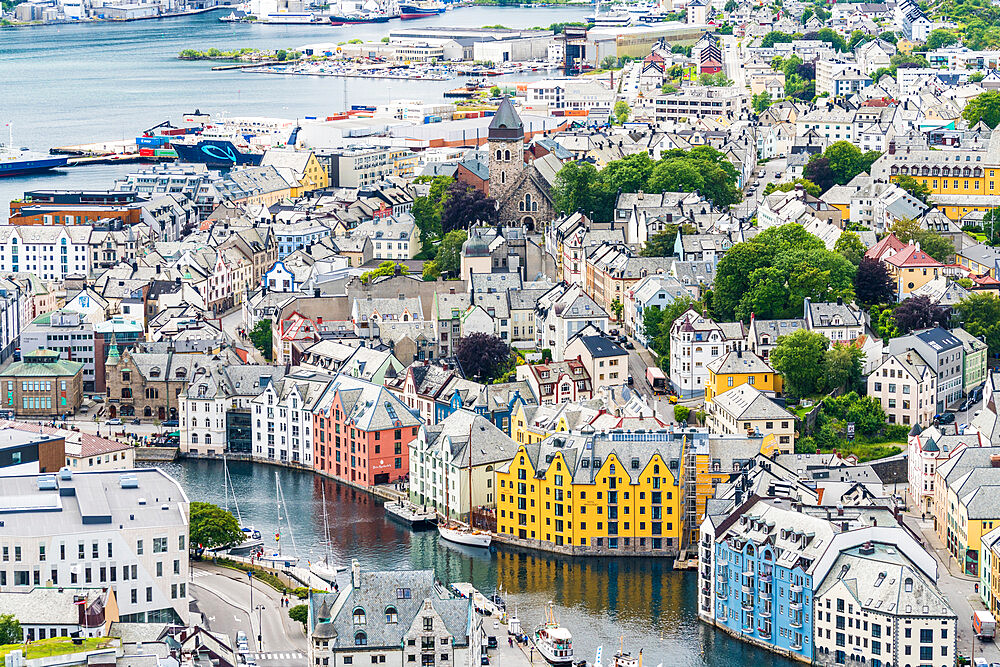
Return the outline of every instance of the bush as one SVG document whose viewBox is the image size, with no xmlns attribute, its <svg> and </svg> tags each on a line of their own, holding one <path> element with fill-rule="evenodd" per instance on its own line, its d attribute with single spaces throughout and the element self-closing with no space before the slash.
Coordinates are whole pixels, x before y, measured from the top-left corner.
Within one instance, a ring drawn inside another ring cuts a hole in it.
<svg viewBox="0 0 1000 667">
<path fill-rule="evenodd" d="M 689 418 L 691 410 L 688 407 L 680 405 L 674 405 L 674 417 L 677 422 L 687 422 Z"/>
</svg>

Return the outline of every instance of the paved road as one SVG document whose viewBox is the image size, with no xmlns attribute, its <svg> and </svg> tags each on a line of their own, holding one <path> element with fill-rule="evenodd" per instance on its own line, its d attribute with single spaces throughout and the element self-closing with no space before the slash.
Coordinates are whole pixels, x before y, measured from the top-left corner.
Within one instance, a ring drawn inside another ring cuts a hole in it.
<svg viewBox="0 0 1000 667">
<path fill-rule="evenodd" d="M 743 60 L 740 54 L 738 43 L 739 39 L 731 35 L 722 35 L 723 45 L 723 57 L 726 76 L 734 81 L 734 87 L 741 90 L 747 86 L 745 71 L 742 65 Z"/>
<path fill-rule="evenodd" d="M 984 610 L 985 606 L 974 588 L 978 578 L 965 575 L 960 572 L 958 565 L 934 532 L 932 520 L 921 521 L 919 515 L 904 514 L 904 522 L 919 535 L 923 536 L 926 548 L 939 561 L 937 586 L 948 599 L 958 618 L 958 654 L 968 656 L 983 657 L 991 663 L 1000 662 L 1000 646 L 993 642 L 984 642 L 975 638 L 972 631 L 971 620 L 973 610 Z"/>
<path fill-rule="evenodd" d="M 629 373 L 633 380 L 632 389 L 644 397 L 652 397 L 653 407 L 658 418 L 665 423 L 675 422 L 673 407 L 665 397 L 654 395 L 651 387 L 646 378 L 646 371 L 647 367 L 654 364 L 654 359 L 651 354 L 633 339 L 636 348 L 629 351 Z"/>
<path fill-rule="evenodd" d="M 246 574 L 205 563 L 193 563 L 191 590 L 210 630 L 227 634 L 235 639 L 236 631 L 243 630 L 247 634 L 252 655 L 259 664 L 302 666 L 306 665 L 307 642 L 300 625 L 287 617 L 287 608 L 280 607 L 280 597 L 273 589 L 259 582 L 253 583 L 253 607 L 250 603 L 250 587 Z M 258 632 L 262 642 L 257 642 Z M 262 604 L 264 609 L 256 610 Z"/>
</svg>

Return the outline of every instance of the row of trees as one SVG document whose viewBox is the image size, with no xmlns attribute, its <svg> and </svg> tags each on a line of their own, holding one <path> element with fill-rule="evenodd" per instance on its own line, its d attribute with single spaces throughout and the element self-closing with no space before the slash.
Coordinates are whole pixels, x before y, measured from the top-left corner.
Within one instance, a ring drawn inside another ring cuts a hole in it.
<svg viewBox="0 0 1000 667">
<path fill-rule="evenodd" d="M 665 151 L 660 160 L 654 161 L 645 153 L 636 153 L 610 163 L 599 171 L 592 163 L 574 161 L 566 163 L 557 174 L 553 197 L 557 212 L 567 214 L 579 211 L 598 221 L 611 221 L 618 194 L 624 192 L 700 192 L 717 207 L 725 208 L 739 201 L 742 193 L 736 188 L 738 175 L 734 166 L 717 150 L 709 146 L 700 146 L 688 151 L 678 150 Z"/>
<path fill-rule="evenodd" d="M 803 397 L 839 389 L 860 390 L 863 386 L 863 363 L 865 355 L 860 348 L 846 343 L 831 346 L 829 340 L 821 333 L 801 329 L 790 335 L 780 337 L 770 356 L 771 365 L 783 376 L 786 393 L 795 397 Z"/>
</svg>

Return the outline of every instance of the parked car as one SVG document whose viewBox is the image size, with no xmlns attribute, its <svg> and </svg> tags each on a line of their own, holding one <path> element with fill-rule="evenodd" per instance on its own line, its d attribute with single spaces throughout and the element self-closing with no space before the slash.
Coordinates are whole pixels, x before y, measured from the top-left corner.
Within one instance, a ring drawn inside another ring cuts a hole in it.
<svg viewBox="0 0 1000 667">
<path fill-rule="evenodd" d="M 112 418 L 107 421 L 108 426 L 109 425 L 113 425 L 117 426 L 123 424 L 122 420 L 119 418 Z"/>
<path fill-rule="evenodd" d="M 972 398 L 968 398 L 962 402 L 959 407 L 957 411 L 959 412 L 963 412 L 969 409 L 973 403 L 971 399 Z"/>
<path fill-rule="evenodd" d="M 631 350 L 636 348 L 631 340 L 627 340 L 623 343 L 625 348 Z"/>
<path fill-rule="evenodd" d="M 179 424 L 178 420 L 168 420 L 161 423 L 165 427 L 177 427 Z"/>
<path fill-rule="evenodd" d="M 627 385 L 631 387 L 632 386 L 634 385 L 634 379 L 630 374 L 627 379 Z"/>
<path fill-rule="evenodd" d="M 954 413 L 945 413 L 941 414 L 935 415 L 934 420 L 940 424 L 950 424 L 955 422 L 955 417 Z"/>
</svg>

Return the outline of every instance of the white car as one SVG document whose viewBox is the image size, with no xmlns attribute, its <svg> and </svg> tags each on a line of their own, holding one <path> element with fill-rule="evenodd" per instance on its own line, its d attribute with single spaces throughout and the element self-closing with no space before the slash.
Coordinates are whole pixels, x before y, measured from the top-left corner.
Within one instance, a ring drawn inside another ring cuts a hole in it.
<svg viewBox="0 0 1000 667">
<path fill-rule="evenodd" d="M 123 423 L 121 419 L 119 418 L 112 418 L 107 421 L 108 426 L 109 425 L 122 425 Z"/>
</svg>

